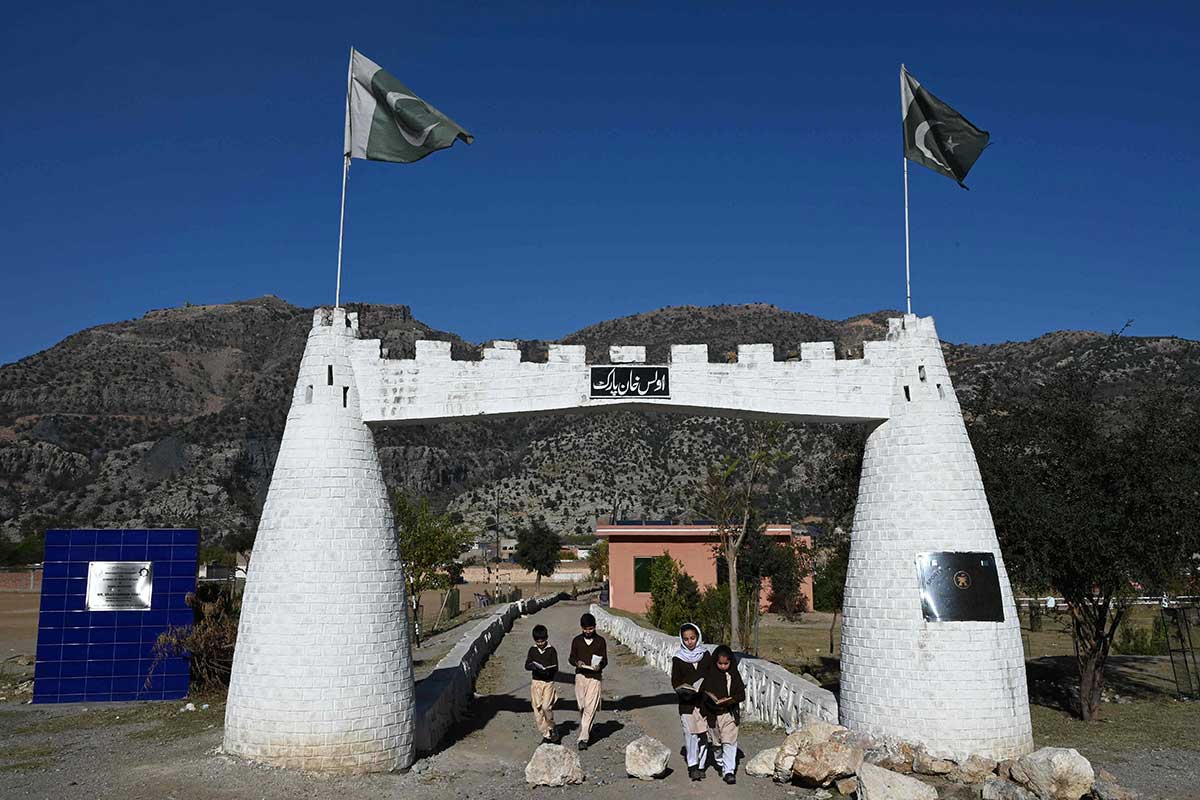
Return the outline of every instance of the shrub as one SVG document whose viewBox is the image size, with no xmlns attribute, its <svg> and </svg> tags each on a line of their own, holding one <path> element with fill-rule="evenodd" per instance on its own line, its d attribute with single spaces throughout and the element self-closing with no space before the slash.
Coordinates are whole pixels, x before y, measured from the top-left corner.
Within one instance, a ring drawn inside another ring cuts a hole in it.
<svg viewBox="0 0 1200 800">
<path fill-rule="evenodd" d="M 700 601 L 700 593 L 696 581 L 682 569 L 682 565 L 665 553 L 652 561 L 650 569 L 651 601 L 647 614 L 650 622 L 661 630 L 675 633 L 683 623 L 694 620 Z"/>
<path fill-rule="evenodd" d="M 154 645 L 155 659 L 151 667 L 149 675 L 167 658 L 182 656 L 191 657 L 191 683 L 198 688 L 211 688 L 228 687 L 240 614 L 241 598 L 227 591 L 226 587 L 210 584 L 198 587 L 197 592 L 188 596 L 188 604 L 194 611 L 193 625 L 171 627 L 159 636 Z"/>
<path fill-rule="evenodd" d="M 1125 655 L 1164 655 L 1168 653 L 1166 624 L 1159 615 L 1153 619 L 1152 627 L 1148 628 L 1134 625 L 1128 618 L 1122 623 L 1113 645 L 1114 652 Z"/>
</svg>

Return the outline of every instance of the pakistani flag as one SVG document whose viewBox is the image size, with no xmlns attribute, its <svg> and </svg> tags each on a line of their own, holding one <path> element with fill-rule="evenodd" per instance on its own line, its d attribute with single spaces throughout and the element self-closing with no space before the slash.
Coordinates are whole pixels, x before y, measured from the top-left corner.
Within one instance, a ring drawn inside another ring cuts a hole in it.
<svg viewBox="0 0 1200 800">
<path fill-rule="evenodd" d="M 470 145 L 474 137 L 452 120 L 421 99 L 401 82 L 362 54 L 352 49 L 346 113 L 344 152 L 347 157 L 391 162 L 410 163 L 417 161 L 437 150 L 449 148 L 458 138 Z"/>
<path fill-rule="evenodd" d="M 926 89 L 902 66 L 901 74 L 902 124 L 904 143 L 904 156 L 912 161 L 953 179 L 965 189 L 964 178 L 989 142 L 989 133 L 979 129 L 952 108 L 940 100 Z"/>
</svg>

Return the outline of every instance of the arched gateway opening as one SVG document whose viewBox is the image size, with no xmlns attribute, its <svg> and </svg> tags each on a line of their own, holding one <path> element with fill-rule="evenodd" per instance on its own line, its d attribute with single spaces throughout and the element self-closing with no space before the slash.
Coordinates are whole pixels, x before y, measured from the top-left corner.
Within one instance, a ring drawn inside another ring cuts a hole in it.
<svg viewBox="0 0 1200 800">
<path fill-rule="evenodd" d="M 1033 749 L 1022 648 L 1015 606 L 974 456 L 931 318 L 891 318 L 886 340 L 864 343 L 863 359 L 835 360 L 832 342 L 804 343 L 799 362 L 776 362 L 771 344 L 739 345 L 737 363 L 709 363 L 706 345 L 673 345 L 667 364 L 646 365 L 643 347 L 612 347 L 607 365 L 587 365 L 584 346 L 551 345 L 546 363 L 523 362 L 514 343 L 496 342 L 479 361 L 452 361 L 447 342 L 417 341 L 415 359 L 382 359 L 379 340 L 359 339 L 357 315 L 336 307 L 315 312 L 249 569 L 226 715 L 224 750 L 255 760 L 313 770 L 376 771 L 407 767 L 414 756 L 414 688 L 403 575 L 393 531 L 393 518 L 371 430 L 375 426 L 491 416 L 633 408 L 869 425 L 855 518 L 844 610 L 839 720 L 850 728 L 924 744 L 932 752 L 958 758 L 973 753 L 1003 760 Z"/>
</svg>

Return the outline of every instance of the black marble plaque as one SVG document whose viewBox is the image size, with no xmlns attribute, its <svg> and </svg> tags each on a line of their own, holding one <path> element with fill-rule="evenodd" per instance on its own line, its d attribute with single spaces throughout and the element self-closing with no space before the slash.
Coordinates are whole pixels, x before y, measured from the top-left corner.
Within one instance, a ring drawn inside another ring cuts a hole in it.
<svg viewBox="0 0 1200 800">
<path fill-rule="evenodd" d="M 590 397 L 594 399 L 613 398 L 627 399 L 640 397 L 665 398 L 670 397 L 669 376 L 669 368 L 659 366 L 616 366 L 591 366 L 590 377 Z"/>
<path fill-rule="evenodd" d="M 1004 615 L 997 570 L 994 554 L 985 552 L 931 552 L 918 554 L 917 560 L 923 616 L 927 622 L 954 622 L 969 621 L 1004 622 Z"/>
</svg>

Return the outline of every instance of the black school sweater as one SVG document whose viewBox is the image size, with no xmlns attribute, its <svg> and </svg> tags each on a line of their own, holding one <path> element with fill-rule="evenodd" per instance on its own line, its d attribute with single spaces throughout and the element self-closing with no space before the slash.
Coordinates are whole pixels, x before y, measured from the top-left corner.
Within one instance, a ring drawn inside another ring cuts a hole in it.
<svg viewBox="0 0 1200 800">
<path fill-rule="evenodd" d="M 717 667 L 714 659 L 705 673 L 704 682 L 700 688 L 704 696 L 704 711 L 709 714 L 728 713 L 737 713 L 738 707 L 745 699 L 745 686 L 735 663 L 731 665 L 728 672 L 722 672 Z M 708 696 L 708 692 L 719 699 L 732 696 L 733 702 L 717 706 Z M 727 674 L 730 679 L 726 679 Z"/>
<path fill-rule="evenodd" d="M 554 646 L 548 646 L 544 651 L 539 652 L 536 646 L 530 646 L 524 668 L 532 672 L 532 680 L 547 681 L 553 681 L 557 671 L 558 659 Z M 540 663 L 548 668 L 543 670 L 536 667 L 533 662 Z"/>
<path fill-rule="evenodd" d="M 695 664 L 690 664 L 676 657 L 672 658 L 671 681 L 672 689 L 682 685 L 692 686 L 705 675 L 711 663 L 711 653 L 705 652 L 700 661 Z M 697 694 L 679 695 L 678 710 L 681 715 L 691 714 L 701 696 Z"/>
<path fill-rule="evenodd" d="M 570 664 L 576 667 L 575 673 L 598 679 L 602 678 L 602 672 L 607 663 L 607 647 L 605 639 L 598 634 L 594 635 L 591 645 L 586 644 L 584 635 L 579 634 L 572 641 L 569 657 Z M 591 665 L 592 655 L 598 655 L 602 658 L 596 669 L 580 669 L 577 665 L 581 663 Z"/>
</svg>

